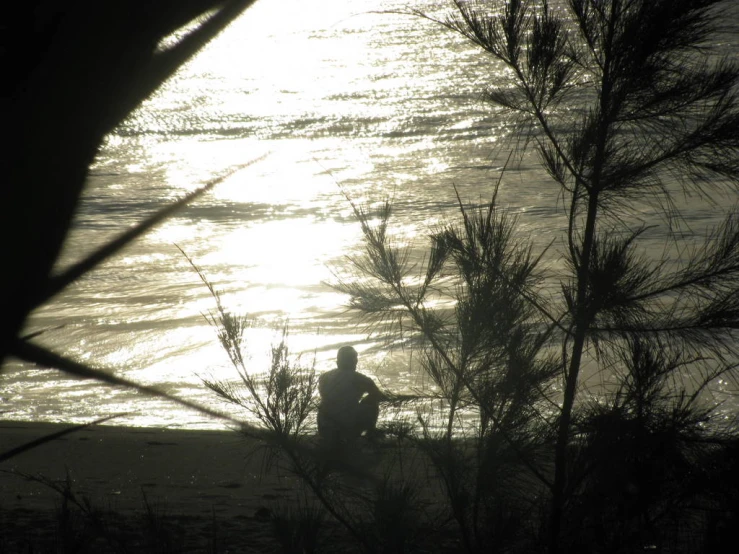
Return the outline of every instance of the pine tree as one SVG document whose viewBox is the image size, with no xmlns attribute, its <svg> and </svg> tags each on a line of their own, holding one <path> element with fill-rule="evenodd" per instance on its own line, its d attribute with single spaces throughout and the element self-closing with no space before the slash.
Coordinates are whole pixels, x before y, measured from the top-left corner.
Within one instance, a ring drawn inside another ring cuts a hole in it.
<svg viewBox="0 0 739 554">
<path fill-rule="evenodd" d="M 471 530 L 491 493 L 482 475 L 504 471 L 493 460 L 507 452 L 540 482 L 548 498 L 548 552 L 564 551 L 597 536 L 609 540 L 613 549 L 648 546 L 670 516 L 677 523 L 700 487 L 701 465 L 736 436 L 736 427 L 729 429 L 709 394 L 719 382 L 737 383 L 739 311 L 739 215 L 735 209 L 699 243 L 699 237 L 687 239 L 678 197 L 689 194 L 692 203 L 733 199 L 739 184 L 739 67 L 730 54 L 710 50 L 720 18 L 730 3 L 717 0 L 575 0 L 556 4 L 545 1 L 456 1 L 452 15 L 436 22 L 463 35 L 507 68 L 507 80 L 489 86 L 485 98 L 516 116 L 527 148 L 533 148 L 564 200 L 568 225 L 558 252 L 567 262 L 567 273 L 559 276 L 561 295 L 555 300 L 541 294 L 539 258 L 515 231 L 515 219 L 497 207 L 495 195 L 486 209 L 469 210 L 460 201 L 462 221 L 433 234 L 427 263 L 420 274 L 389 237 L 390 205 L 384 207 L 374 225 L 366 209 L 354 206 L 365 236 L 366 254 L 354 260 L 357 275 L 343 279 L 336 287 L 351 296 L 350 305 L 374 323 L 395 323 L 422 346 L 422 365 L 449 404 L 445 441 L 450 446 L 458 411 L 472 405 L 478 413 L 478 475 L 469 504 L 451 502 L 471 550 L 484 545 Z M 585 393 L 581 377 L 585 364 L 603 373 L 611 386 Z M 667 253 L 655 260 L 645 246 L 656 225 L 668 240 Z M 646 205 L 651 211 L 649 226 L 637 222 Z M 552 463 L 540 455 L 549 444 Z M 452 500 L 460 489 L 447 486 Z"/>
</svg>

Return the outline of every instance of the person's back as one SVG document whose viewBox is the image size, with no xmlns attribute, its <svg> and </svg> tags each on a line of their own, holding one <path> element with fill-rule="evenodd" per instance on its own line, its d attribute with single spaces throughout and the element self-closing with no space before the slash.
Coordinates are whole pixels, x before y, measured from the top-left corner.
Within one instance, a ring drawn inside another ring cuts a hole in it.
<svg viewBox="0 0 739 554">
<path fill-rule="evenodd" d="M 321 406 L 326 410 L 339 413 L 349 411 L 359 403 L 363 395 L 372 391 L 375 387 L 371 379 L 359 373 L 336 368 L 323 374 L 319 377 L 319 393 L 322 399 Z"/>
<path fill-rule="evenodd" d="M 379 412 L 379 402 L 384 396 L 370 378 L 356 372 L 358 356 L 353 347 L 346 346 L 339 349 L 337 356 L 337 368 L 319 376 L 319 392 L 321 399 L 318 414 L 318 431 L 322 437 L 335 440 L 356 438 L 366 431 L 374 431 Z"/>
</svg>

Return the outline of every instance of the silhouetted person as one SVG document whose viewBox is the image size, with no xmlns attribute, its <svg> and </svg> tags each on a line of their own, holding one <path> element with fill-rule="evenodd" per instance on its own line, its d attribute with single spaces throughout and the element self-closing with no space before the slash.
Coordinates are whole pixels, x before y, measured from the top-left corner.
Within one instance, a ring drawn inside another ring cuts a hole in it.
<svg viewBox="0 0 739 554">
<path fill-rule="evenodd" d="M 350 346 L 343 346 L 337 352 L 337 368 L 322 374 L 319 378 L 318 387 L 321 400 L 318 412 L 318 430 L 320 437 L 334 441 L 355 439 L 365 432 L 369 435 L 374 434 L 379 413 L 379 403 L 387 397 L 380 391 L 372 379 L 356 371 L 358 356 L 356 350 Z"/>
</svg>

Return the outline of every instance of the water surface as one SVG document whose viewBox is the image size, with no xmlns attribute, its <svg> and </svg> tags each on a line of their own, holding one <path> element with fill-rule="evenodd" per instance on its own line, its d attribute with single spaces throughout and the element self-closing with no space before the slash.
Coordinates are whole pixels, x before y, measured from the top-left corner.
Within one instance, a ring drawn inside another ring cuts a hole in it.
<svg viewBox="0 0 739 554">
<path fill-rule="evenodd" d="M 279 327 L 289 322 L 291 348 L 308 362 L 315 356 L 318 369 L 332 368 L 335 351 L 341 344 L 356 344 L 362 369 L 388 387 L 402 393 L 423 382 L 408 366 L 408 352 L 384 348 L 345 308 L 346 299 L 327 285 L 346 265 L 346 257 L 359 251 L 359 228 L 344 193 L 360 203 L 392 198 L 396 209 L 396 229 L 405 241 L 422 240 L 430 228 L 455 216 L 457 208 L 453 185 L 467 203 L 489 198 L 510 148 L 511 120 L 479 99 L 484 86 L 501 78 L 501 68 L 460 37 L 419 18 L 376 12 L 409 8 L 407 0 L 261 0 L 108 137 L 96 161 L 60 265 L 69 264 L 174 199 L 250 160 L 261 160 L 231 176 L 214 189 L 35 313 L 28 330 L 47 329 L 41 340 L 55 350 L 213 407 L 223 408 L 201 384 L 201 375 L 233 376 L 227 358 L 203 316 L 215 305 L 177 245 L 192 257 L 224 295 L 226 305 L 255 319 L 247 335 L 252 369 L 264 369 L 270 344 L 279 338 Z M 116 423 L 143 426 L 221 427 L 200 414 L 126 390 L 113 390 L 12 361 L 0 381 L 4 418 L 79 421 L 127 411 Z M 518 216 L 521 230 L 539 249 L 552 245 L 543 265 L 554 278 L 560 269 L 560 236 L 565 224 L 558 190 L 528 157 L 502 180 L 501 199 Z M 717 206 L 694 205 L 686 219 L 699 236 L 721 216 Z M 448 3 L 422 0 L 411 6 L 442 15 Z M 660 256 L 664 237 L 656 230 L 652 248 Z M 654 219 L 651 208 L 644 206 L 643 221 Z"/>
</svg>

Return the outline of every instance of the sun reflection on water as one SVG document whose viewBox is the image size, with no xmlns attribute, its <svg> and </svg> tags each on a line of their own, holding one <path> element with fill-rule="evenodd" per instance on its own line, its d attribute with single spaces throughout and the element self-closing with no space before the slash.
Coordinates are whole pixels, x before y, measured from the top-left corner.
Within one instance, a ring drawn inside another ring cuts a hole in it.
<svg viewBox="0 0 739 554">
<path fill-rule="evenodd" d="M 204 372 L 234 378 L 229 361 L 204 317 L 215 303 L 175 244 L 181 246 L 223 294 L 227 308 L 248 314 L 255 322 L 245 334 L 254 371 L 265 369 L 270 344 L 278 340 L 281 326 L 290 325 L 290 349 L 308 359 L 316 352 L 319 370 L 332 367 L 336 349 L 343 344 L 357 344 L 363 370 L 399 391 L 416 384 L 408 370 L 407 355 L 378 348 L 363 326 L 344 312 L 345 298 L 324 284 L 346 257 L 360 250 L 359 229 L 343 191 L 359 204 L 393 198 L 401 222 L 394 227 L 402 243 L 410 243 L 457 208 L 451 184 L 458 185 L 463 197 L 477 201 L 490 174 L 478 168 L 488 164 L 489 144 L 509 128 L 479 108 L 480 77 L 495 79 L 496 69 L 482 63 L 476 50 L 454 35 L 429 36 L 429 27 L 395 16 L 367 12 L 408 7 L 407 0 L 287 0 L 258 2 L 187 65 L 107 139 L 93 170 L 78 226 L 66 245 L 65 264 L 78 259 L 105 239 L 232 168 L 267 154 L 263 161 L 238 172 L 37 312 L 32 323 L 37 328 L 65 327 L 45 333 L 43 339 L 52 349 L 108 367 L 122 375 L 209 405 L 215 401 L 198 379 Z M 147 399 L 127 389 L 98 392 L 92 384 L 62 379 L 57 373 L 23 368 L 28 376 L 7 386 L 18 405 L 1 405 L 14 417 L 77 421 L 123 411 L 134 412 L 117 423 L 218 426 L 166 401 Z M 527 177 L 515 199 L 533 197 L 541 183 Z M 434 11 L 444 4 L 428 0 L 422 6 Z M 65 400 L 67 391 L 75 391 L 74 403 Z M 530 220 L 541 226 L 541 212 Z M 423 252 L 410 251 L 419 262 Z"/>
</svg>

